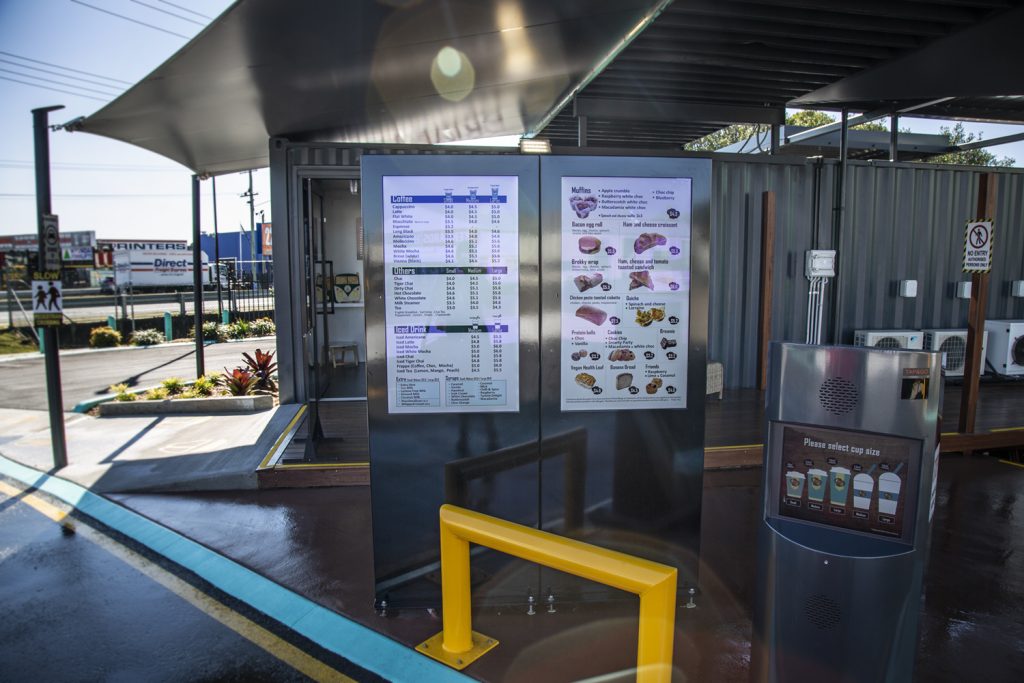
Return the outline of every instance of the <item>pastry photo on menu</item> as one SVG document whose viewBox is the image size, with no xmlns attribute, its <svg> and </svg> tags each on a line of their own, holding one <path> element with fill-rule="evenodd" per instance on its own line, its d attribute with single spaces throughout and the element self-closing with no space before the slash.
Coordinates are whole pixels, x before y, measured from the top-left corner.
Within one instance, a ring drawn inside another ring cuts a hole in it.
<svg viewBox="0 0 1024 683">
<path fill-rule="evenodd" d="M 667 239 L 664 235 L 657 233 L 652 233 L 644 232 L 638 236 L 634 242 L 634 252 L 639 255 L 657 246 L 662 246 L 667 244 Z"/>
<path fill-rule="evenodd" d="M 582 219 L 587 218 L 592 211 L 597 207 L 598 200 L 595 196 L 591 195 L 584 196 L 580 195 L 573 195 L 569 200 L 570 205 L 577 217 Z"/>
</svg>

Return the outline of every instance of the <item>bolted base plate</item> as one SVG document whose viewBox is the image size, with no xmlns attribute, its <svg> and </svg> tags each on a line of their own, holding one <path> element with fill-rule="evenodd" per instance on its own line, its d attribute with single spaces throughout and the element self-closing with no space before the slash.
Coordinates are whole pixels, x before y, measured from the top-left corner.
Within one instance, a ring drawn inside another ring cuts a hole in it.
<svg viewBox="0 0 1024 683">
<path fill-rule="evenodd" d="M 462 670 L 499 644 L 497 640 L 474 631 L 472 633 L 473 646 L 470 650 L 460 653 L 450 653 L 443 648 L 443 630 L 417 646 L 416 650 L 457 670 Z"/>
</svg>

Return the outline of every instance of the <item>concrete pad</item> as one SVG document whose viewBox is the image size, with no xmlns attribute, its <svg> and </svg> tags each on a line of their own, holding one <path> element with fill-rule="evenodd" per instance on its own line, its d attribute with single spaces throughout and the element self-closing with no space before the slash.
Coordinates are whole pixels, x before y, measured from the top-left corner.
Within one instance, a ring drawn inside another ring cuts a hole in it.
<svg viewBox="0 0 1024 683">
<path fill-rule="evenodd" d="M 257 485 L 255 471 L 298 410 L 298 405 L 288 405 L 253 414 L 140 416 L 136 417 L 95 418 L 71 413 L 65 414 L 65 429 L 68 447 L 68 466 L 58 472 L 61 476 L 101 493 L 256 489 Z M 40 471 L 52 469 L 52 453 L 47 413 L 0 408 L 0 454 Z"/>
</svg>

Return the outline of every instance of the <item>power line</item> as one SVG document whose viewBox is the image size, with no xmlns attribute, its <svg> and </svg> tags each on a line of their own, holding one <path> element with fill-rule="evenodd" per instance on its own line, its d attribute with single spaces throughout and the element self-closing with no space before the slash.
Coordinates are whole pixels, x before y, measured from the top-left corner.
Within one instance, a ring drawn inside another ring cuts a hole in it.
<svg viewBox="0 0 1024 683">
<path fill-rule="evenodd" d="M 0 79 L 22 84 L 47 90 L 103 102 L 107 102 L 107 99 L 95 97 L 83 94 L 60 89 L 28 82 L 22 81 L 4 76 L 0 76 Z"/>
<path fill-rule="evenodd" d="M 205 26 L 205 24 L 190 18 L 185 17 L 149 4 L 141 1 L 142 0 L 130 0 L 133 2 L 144 7 L 163 13 L 181 20 L 201 26 Z"/>
<path fill-rule="evenodd" d="M 121 19 L 175 36 L 188 40 L 191 38 L 189 36 L 182 34 L 144 22 L 87 3 L 80 0 L 70 0 L 72 2 Z"/>
<path fill-rule="evenodd" d="M 138 194 L 126 193 L 118 194 L 114 193 L 108 194 L 90 194 L 78 193 L 64 194 L 56 193 L 52 197 L 80 199 L 97 199 L 120 198 L 158 198 L 181 197 L 190 197 L 191 193 L 146 193 Z M 0 193 L 0 198 L 17 199 L 36 198 L 36 193 Z"/>
<path fill-rule="evenodd" d="M 145 172 L 180 173 L 182 169 L 156 166 L 143 166 L 108 164 L 62 163 L 51 163 L 51 168 L 63 171 L 121 172 L 128 172 L 132 173 Z M 29 170 L 34 170 L 34 161 L 6 160 L 0 159 L 0 169 Z"/>
<path fill-rule="evenodd" d="M 119 91 L 122 89 L 120 85 L 112 85 L 75 76 L 70 76 L 54 71 L 20 63 L 8 59 L 0 58 L 0 63 L 6 63 L 24 69 L 29 69 L 57 76 L 62 78 L 84 82 Z M 24 75 L 29 76 L 29 74 Z"/>
<path fill-rule="evenodd" d="M 158 0 L 161 2 L 168 5 L 187 12 L 198 16 L 208 20 L 212 20 L 212 17 L 209 16 L 183 6 L 170 2 L 167 0 Z"/>
<path fill-rule="evenodd" d="M 31 79 L 38 81 L 55 84 L 60 86 L 69 87 L 88 92 L 91 92 L 112 97 L 117 93 L 112 93 L 71 83 L 67 83 L 60 81 L 30 74 L 25 74 L 20 72 L 14 71 L 0 67 L 0 72 Z"/>
<path fill-rule="evenodd" d="M 0 54 L 17 59 L 53 67 L 67 71 L 74 72 L 120 83 L 127 85 L 132 85 L 132 82 L 98 74 L 51 63 L 0 50 Z"/>
</svg>

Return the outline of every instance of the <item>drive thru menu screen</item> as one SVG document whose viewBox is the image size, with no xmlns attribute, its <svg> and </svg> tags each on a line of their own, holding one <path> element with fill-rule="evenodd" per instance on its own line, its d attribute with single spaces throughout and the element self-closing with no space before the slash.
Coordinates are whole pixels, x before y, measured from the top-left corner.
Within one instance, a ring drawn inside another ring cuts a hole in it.
<svg viewBox="0 0 1024 683">
<path fill-rule="evenodd" d="M 519 408 L 519 243 L 518 178 L 514 176 L 384 176 L 383 183 L 385 310 L 389 413 L 516 412 Z"/>
<path fill-rule="evenodd" d="M 912 527 L 917 485 L 919 444 L 913 440 L 883 435 L 813 427 L 782 425 L 778 515 L 887 537 L 903 537 L 906 511 L 910 510 L 910 523 Z"/>
</svg>

